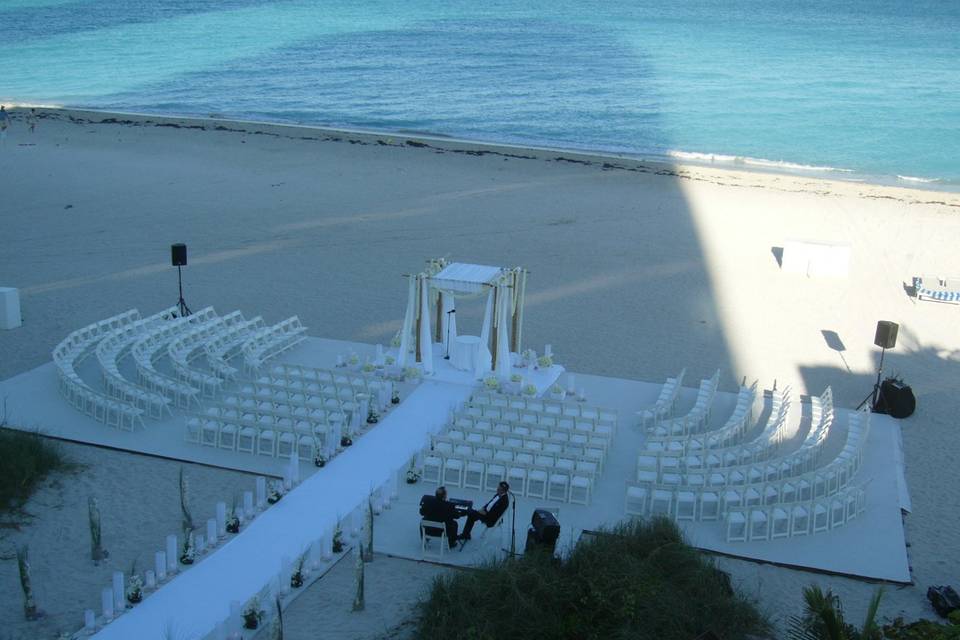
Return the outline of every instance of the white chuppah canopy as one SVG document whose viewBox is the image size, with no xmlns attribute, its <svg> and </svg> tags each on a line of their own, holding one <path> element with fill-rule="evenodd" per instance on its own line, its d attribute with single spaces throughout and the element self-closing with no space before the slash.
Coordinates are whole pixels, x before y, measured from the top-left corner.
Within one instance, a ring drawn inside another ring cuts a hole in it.
<svg viewBox="0 0 960 640">
<path fill-rule="evenodd" d="M 509 352 L 519 352 L 520 344 L 524 295 L 527 272 L 521 268 L 510 269 L 492 266 L 461 263 L 447 263 L 445 259 L 429 260 L 426 271 L 410 276 L 407 308 L 399 338 L 398 365 L 407 366 L 412 352 L 415 362 L 421 363 L 426 373 L 433 372 L 432 349 L 434 341 L 446 350 L 456 347 L 457 330 L 455 308 L 455 299 L 487 296 L 482 328 L 479 338 L 479 353 L 474 372 L 478 378 L 493 369 L 500 375 L 509 375 Z"/>
</svg>

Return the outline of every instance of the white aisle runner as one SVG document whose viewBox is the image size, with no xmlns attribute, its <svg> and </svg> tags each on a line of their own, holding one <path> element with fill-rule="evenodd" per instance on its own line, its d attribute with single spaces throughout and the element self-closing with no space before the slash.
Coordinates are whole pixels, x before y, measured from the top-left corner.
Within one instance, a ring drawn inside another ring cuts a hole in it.
<svg viewBox="0 0 960 640">
<path fill-rule="evenodd" d="M 393 471 L 404 468 L 412 456 L 427 444 L 429 434 L 439 432 L 452 408 L 469 397 L 471 386 L 424 381 L 409 397 L 352 446 L 259 516 L 240 534 L 181 574 L 95 635 L 98 640 L 162 640 L 166 629 L 171 626 L 178 638 L 202 638 L 229 617 L 231 601 L 245 602 L 279 574 L 283 557 L 294 559 L 335 525 L 337 518 L 346 516 L 367 499 L 370 491 L 383 483 Z"/>
</svg>

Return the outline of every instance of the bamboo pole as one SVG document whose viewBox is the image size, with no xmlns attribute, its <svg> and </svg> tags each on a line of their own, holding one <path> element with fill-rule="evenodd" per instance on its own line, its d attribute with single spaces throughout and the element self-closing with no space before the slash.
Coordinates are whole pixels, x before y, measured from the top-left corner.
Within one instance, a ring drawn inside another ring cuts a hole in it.
<svg viewBox="0 0 960 640">
<path fill-rule="evenodd" d="M 421 317 L 421 304 L 422 288 L 419 276 L 417 277 L 416 312 L 416 330 L 415 328 L 416 338 L 415 361 L 419 363 L 422 362 L 421 337 L 422 318 Z"/>
<path fill-rule="evenodd" d="M 492 323 L 491 329 L 492 335 L 492 370 L 496 372 L 497 366 L 498 342 L 498 322 L 500 315 L 499 310 L 499 306 L 501 302 L 501 287 L 496 287 L 494 291 L 494 299 Z"/>
</svg>

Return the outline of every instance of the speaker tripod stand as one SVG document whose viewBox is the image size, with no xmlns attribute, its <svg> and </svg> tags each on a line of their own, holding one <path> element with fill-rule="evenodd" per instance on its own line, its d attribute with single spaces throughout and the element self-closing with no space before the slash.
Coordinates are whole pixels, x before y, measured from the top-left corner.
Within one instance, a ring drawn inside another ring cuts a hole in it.
<svg viewBox="0 0 960 640">
<path fill-rule="evenodd" d="M 178 307 L 180 316 L 185 317 L 193 314 L 187 305 L 183 296 L 182 281 L 182 269 L 181 265 L 177 265 L 178 271 L 178 276 L 179 298 L 176 306 Z"/>
<path fill-rule="evenodd" d="M 871 411 L 875 411 L 882 392 L 881 389 L 881 380 L 883 368 L 883 361 L 886 349 L 882 348 L 880 361 L 877 375 L 877 379 L 872 391 L 869 393 L 857 407 L 857 411 L 861 409 L 869 402 Z"/>
</svg>

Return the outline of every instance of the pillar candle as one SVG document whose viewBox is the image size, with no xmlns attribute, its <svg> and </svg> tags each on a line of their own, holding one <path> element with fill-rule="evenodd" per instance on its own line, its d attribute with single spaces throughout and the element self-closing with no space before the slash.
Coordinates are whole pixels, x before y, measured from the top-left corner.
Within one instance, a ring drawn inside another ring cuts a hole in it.
<svg viewBox="0 0 960 640">
<path fill-rule="evenodd" d="M 252 518 L 254 515 L 253 492 L 249 491 L 245 491 L 243 495 L 243 502 L 245 515 L 249 518 Z M 259 484 L 259 478 L 258 480 L 258 486 Z M 259 485 L 258 488 L 259 491 Z"/>
<path fill-rule="evenodd" d="M 166 550 L 167 572 L 169 574 L 175 573 L 177 569 L 178 557 L 178 540 L 176 534 L 169 534 L 166 539 Z"/>
<path fill-rule="evenodd" d="M 145 571 L 145 586 L 151 589 L 156 587 L 156 575 L 153 569 Z"/>
<path fill-rule="evenodd" d="M 84 613 L 84 630 L 92 632 L 95 628 L 96 624 L 96 618 L 95 613 L 92 609 L 87 609 Z"/>
<path fill-rule="evenodd" d="M 114 611 L 121 611 L 125 606 L 124 574 L 120 571 L 114 571 L 112 580 L 114 601 Z"/>
<path fill-rule="evenodd" d="M 158 581 L 164 580 L 166 576 L 167 564 L 167 559 L 165 551 L 157 551 L 155 554 L 155 565 L 154 569 Z"/>
<path fill-rule="evenodd" d="M 218 535 L 221 538 L 225 536 L 226 532 L 225 525 L 226 527 L 226 503 L 221 501 L 216 503 L 216 519 Z"/>
<path fill-rule="evenodd" d="M 567 373 L 567 389 L 569 394 L 572 395 L 575 393 L 575 376 L 571 373 Z"/>
<path fill-rule="evenodd" d="M 256 480 L 256 503 L 258 509 L 264 509 L 266 502 L 266 478 L 262 476 L 258 476 Z"/>
<path fill-rule="evenodd" d="M 101 595 L 101 599 L 102 613 L 106 621 L 112 620 L 114 613 L 114 601 L 112 588 L 107 587 L 102 590 Z"/>
<path fill-rule="evenodd" d="M 217 521 L 215 518 L 207 519 L 207 527 L 206 536 L 208 543 L 211 547 L 216 544 L 218 529 L 217 525 Z"/>
</svg>

